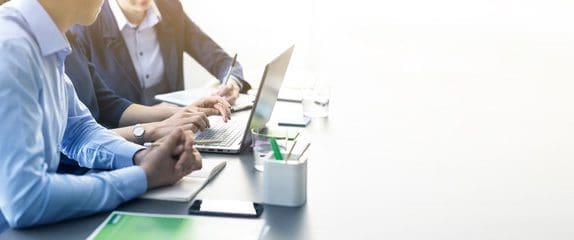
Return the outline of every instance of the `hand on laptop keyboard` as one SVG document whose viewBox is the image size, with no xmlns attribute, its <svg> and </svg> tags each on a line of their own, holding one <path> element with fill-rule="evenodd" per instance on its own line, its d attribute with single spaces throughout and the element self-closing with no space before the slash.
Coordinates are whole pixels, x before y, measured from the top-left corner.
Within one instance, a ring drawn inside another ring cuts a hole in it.
<svg viewBox="0 0 574 240">
<path fill-rule="evenodd" d="M 186 106 L 186 111 L 194 113 L 196 112 L 200 112 L 204 113 L 208 116 L 217 115 L 221 115 L 224 122 L 226 122 L 231 119 L 231 105 L 223 97 L 215 96 L 210 96 L 208 97 L 204 97 L 199 99 L 187 107 Z"/>
<path fill-rule="evenodd" d="M 146 130 L 144 135 L 145 141 L 152 142 L 165 136 L 177 128 L 181 128 L 185 130 L 190 130 L 196 132 L 210 127 L 209 121 L 205 113 L 198 112 L 194 113 L 190 113 L 186 111 L 180 111 L 168 118 L 160 122 L 156 122 L 145 124 L 143 125 L 145 130 Z"/>
</svg>

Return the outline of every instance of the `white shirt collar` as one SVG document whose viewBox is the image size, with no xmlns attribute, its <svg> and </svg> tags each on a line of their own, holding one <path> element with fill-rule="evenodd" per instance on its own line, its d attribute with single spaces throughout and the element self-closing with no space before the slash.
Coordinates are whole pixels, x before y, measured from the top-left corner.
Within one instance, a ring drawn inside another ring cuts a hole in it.
<svg viewBox="0 0 574 240">
<path fill-rule="evenodd" d="M 39 46 L 43 56 L 47 56 L 52 54 L 61 52 L 64 56 L 71 52 L 71 48 L 65 35 L 61 33 L 57 26 L 50 16 L 40 4 L 35 0 L 12 0 L 9 4 L 20 12 L 27 23 Z"/>
<path fill-rule="evenodd" d="M 161 14 L 158 9 L 156 4 L 153 1 L 151 8 L 147 11 L 143 21 L 138 26 L 129 22 L 123 12 L 116 0 L 109 0 L 110 7 L 120 31 L 124 29 L 124 27 L 128 27 L 142 29 L 154 27 L 158 23 L 161 21 Z"/>
</svg>

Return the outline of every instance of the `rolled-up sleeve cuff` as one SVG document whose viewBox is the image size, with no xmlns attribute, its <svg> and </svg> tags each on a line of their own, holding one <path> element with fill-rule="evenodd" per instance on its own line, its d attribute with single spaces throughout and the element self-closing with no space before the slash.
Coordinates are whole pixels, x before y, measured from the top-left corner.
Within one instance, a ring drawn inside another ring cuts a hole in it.
<svg viewBox="0 0 574 240">
<path fill-rule="evenodd" d="M 230 78 L 231 78 L 231 80 L 235 81 L 238 85 L 241 90 L 243 88 L 243 84 L 241 80 L 237 77 L 232 75 Z"/>
<path fill-rule="evenodd" d="M 147 179 L 145 173 L 141 167 L 137 166 L 133 166 L 131 167 L 124 168 L 113 171 L 118 178 L 116 179 L 121 179 L 121 187 L 120 185 L 121 191 L 125 194 L 124 196 L 127 200 L 135 198 L 145 193 L 147 189 Z"/>
<path fill-rule="evenodd" d="M 112 128 L 116 128 L 119 127 L 119 123 L 122 115 L 127 108 L 133 103 L 126 99 L 120 98 L 113 103 L 111 107 L 110 105 L 108 109 L 104 109 L 109 111 L 107 114 L 106 112 L 107 118 Z"/>
<path fill-rule="evenodd" d="M 113 150 L 112 152 L 114 152 L 115 156 L 113 166 L 114 169 L 124 168 L 126 167 L 133 166 L 133 158 L 136 152 L 145 148 L 146 147 L 129 142 L 125 141 L 121 141 L 123 142 L 117 144 Z"/>
<path fill-rule="evenodd" d="M 246 93 L 247 91 L 251 89 L 251 86 L 244 80 L 236 76 L 231 76 L 231 80 L 233 80 L 238 84 L 240 88 L 240 92 L 242 93 Z"/>
</svg>

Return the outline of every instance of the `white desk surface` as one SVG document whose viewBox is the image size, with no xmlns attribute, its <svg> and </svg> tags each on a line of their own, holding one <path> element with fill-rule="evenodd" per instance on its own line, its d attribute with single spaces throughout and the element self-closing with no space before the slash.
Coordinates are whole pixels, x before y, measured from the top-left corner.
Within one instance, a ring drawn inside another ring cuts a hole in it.
<svg viewBox="0 0 574 240">
<path fill-rule="evenodd" d="M 332 109 L 328 119 L 315 119 L 306 130 L 313 140 L 308 179 L 308 202 L 303 208 L 266 207 L 263 217 L 271 229 L 263 239 L 470 239 L 570 239 L 574 234 L 574 163 L 572 159 L 572 138 L 567 134 L 572 127 L 566 120 L 557 119 L 547 124 L 543 124 L 549 115 L 525 115 L 501 111 L 499 116 L 486 116 L 482 113 L 470 111 L 454 112 L 447 106 L 427 106 L 423 108 L 399 110 L 391 104 L 383 104 L 376 114 L 355 117 L 348 114 L 369 108 L 369 104 L 354 110 L 338 99 L 345 99 L 336 92 L 331 105 Z M 261 174 L 253 171 L 251 153 L 247 152 L 239 156 L 227 155 L 206 155 L 206 160 L 214 157 L 230 159 L 228 165 L 220 175 L 200 193 L 199 198 L 235 199 L 260 201 Z M 8 230 L 0 235 L 2 239 L 85 238 L 108 214 L 94 216 L 26 230 Z M 119 210 L 184 214 L 188 204 L 146 200 L 137 200 L 121 206 Z M 279 103 L 277 109 L 296 111 L 298 105 L 291 103 Z"/>
</svg>

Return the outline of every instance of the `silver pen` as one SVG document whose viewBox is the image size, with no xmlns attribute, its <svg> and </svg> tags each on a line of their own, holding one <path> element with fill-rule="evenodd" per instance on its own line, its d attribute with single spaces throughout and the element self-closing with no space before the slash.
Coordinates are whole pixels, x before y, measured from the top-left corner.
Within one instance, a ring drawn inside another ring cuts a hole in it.
<svg viewBox="0 0 574 240">
<path fill-rule="evenodd" d="M 231 76 L 231 74 L 232 70 L 236 63 L 237 55 L 236 53 L 233 58 L 232 62 L 228 70 L 224 79 L 223 78 L 222 86 L 224 86 L 226 85 L 228 81 Z"/>
</svg>

